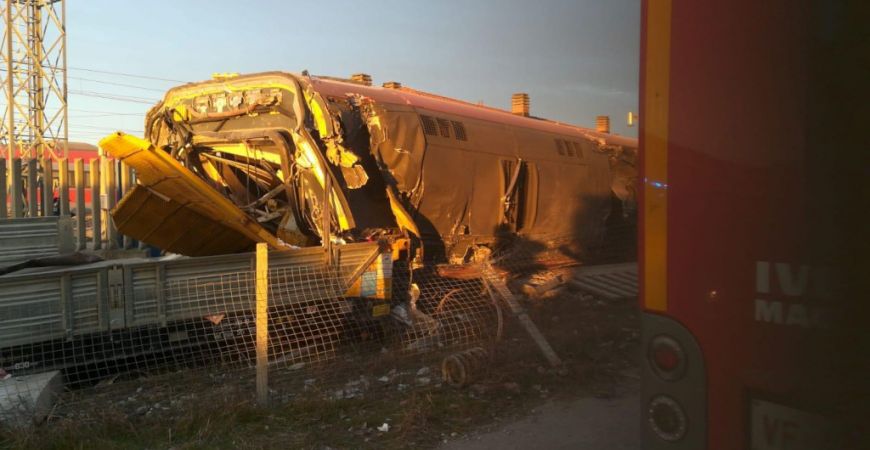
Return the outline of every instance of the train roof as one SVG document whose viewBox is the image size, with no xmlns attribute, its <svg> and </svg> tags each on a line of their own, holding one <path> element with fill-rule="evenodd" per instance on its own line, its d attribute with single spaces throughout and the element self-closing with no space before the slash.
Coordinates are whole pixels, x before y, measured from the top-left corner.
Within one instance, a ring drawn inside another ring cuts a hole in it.
<svg viewBox="0 0 870 450">
<path fill-rule="evenodd" d="M 391 88 L 365 85 L 354 81 L 338 78 L 274 71 L 241 75 L 224 80 L 210 80 L 186 84 L 170 89 L 165 98 L 169 97 L 176 92 L 223 82 L 231 83 L 236 80 L 242 81 L 257 78 L 279 77 L 305 81 L 323 96 L 344 97 L 348 94 L 359 94 L 380 103 L 409 105 L 431 111 L 498 123 L 556 134 L 575 136 L 591 140 L 603 145 L 608 145 L 637 148 L 637 139 L 629 137 L 600 132 L 587 128 L 542 118 L 516 115 L 508 111 L 488 106 L 481 105 L 405 87 Z"/>
<path fill-rule="evenodd" d="M 637 139 L 613 134 L 598 132 L 594 130 L 560 122 L 536 117 L 527 117 L 514 114 L 508 111 L 429 93 L 406 87 L 392 88 L 369 86 L 347 80 L 324 77 L 311 76 L 309 79 L 315 89 L 322 94 L 337 96 L 343 96 L 348 93 L 356 93 L 373 99 L 378 102 L 404 104 L 437 112 L 462 116 L 475 119 L 501 123 L 513 126 L 534 129 L 546 132 L 576 136 L 597 141 L 606 145 L 614 145 L 637 148 Z"/>
</svg>

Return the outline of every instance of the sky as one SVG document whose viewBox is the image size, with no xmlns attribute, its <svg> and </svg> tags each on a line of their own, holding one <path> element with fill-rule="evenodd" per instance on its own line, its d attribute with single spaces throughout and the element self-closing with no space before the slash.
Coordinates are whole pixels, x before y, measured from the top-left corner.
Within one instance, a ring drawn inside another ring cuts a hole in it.
<svg viewBox="0 0 870 450">
<path fill-rule="evenodd" d="M 532 115 L 593 128 L 596 115 L 611 115 L 612 132 L 636 137 L 637 130 L 626 126 L 626 113 L 637 110 L 640 9 L 639 0 L 525 0 L 353 1 L 296 1 L 152 0 L 148 2 L 123 2 L 99 0 L 67 0 L 67 19 L 70 140 L 94 143 L 115 129 L 142 135 L 144 114 L 169 88 L 182 82 L 209 79 L 214 72 L 246 73 L 275 70 L 347 77 L 356 72 L 370 73 L 375 84 L 399 80 L 404 86 L 509 110 L 511 93 L 529 92 Z"/>
</svg>

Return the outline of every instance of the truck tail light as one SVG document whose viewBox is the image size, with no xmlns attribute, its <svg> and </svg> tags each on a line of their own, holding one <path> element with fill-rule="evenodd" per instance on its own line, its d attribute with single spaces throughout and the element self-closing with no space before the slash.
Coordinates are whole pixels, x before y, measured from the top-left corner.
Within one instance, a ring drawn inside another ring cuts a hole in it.
<svg viewBox="0 0 870 450">
<path fill-rule="evenodd" d="M 653 371 L 661 378 L 668 381 L 675 381 L 681 378 L 685 374 L 688 361 L 687 362 L 686 354 L 682 347 L 676 340 L 669 336 L 665 335 L 658 335 L 651 340 L 648 351 L 648 358 Z"/>
<path fill-rule="evenodd" d="M 706 370 L 704 356 L 693 334 L 680 323 L 671 318 L 652 313 L 643 313 L 642 318 L 644 360 L 642 364 L 641 392 L 642 426 L 642 447 L 652 449 L 677 448 L 685 449 L 706 448 L 707 432 Z"/>
<path fill-rule="evenodd" d="M 655 396 L 649 403 L 648 408 L 648 417 L 649 425 L 655 434 L 662 439 L 669 442 L 674 442 L 679 440 L 685 436 L 688 428 L 687 418 L 683 409 L 679 403 L 670 397 L 663 395 Z"/>
</svg>

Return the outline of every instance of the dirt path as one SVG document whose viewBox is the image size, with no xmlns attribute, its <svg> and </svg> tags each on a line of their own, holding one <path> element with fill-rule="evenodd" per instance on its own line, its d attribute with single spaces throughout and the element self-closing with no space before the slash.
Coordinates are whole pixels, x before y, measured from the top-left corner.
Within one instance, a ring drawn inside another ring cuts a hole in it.
<svg viewBox="0 0 870 450">
<path fill-rule="evenodd" d="M 528 416 L 522 419 L 505 425 L 496 430 L 464 437 L 443 444 L 440 448 L 444 450 L 511 449 L 639 449 L 639 437 L 640 415 L 637 390 L 618 398 L 605 399 L 593 398 L 582 398 L 571 400 L 551 401 L 537 408 Z"/>
</svg>

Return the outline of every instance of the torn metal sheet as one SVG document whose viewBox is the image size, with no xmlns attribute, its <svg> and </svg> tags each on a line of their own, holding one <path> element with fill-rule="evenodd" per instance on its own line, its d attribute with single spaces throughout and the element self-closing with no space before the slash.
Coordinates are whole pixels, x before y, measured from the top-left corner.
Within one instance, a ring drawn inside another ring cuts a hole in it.
<svg viewBox="0 0 870 450">
<path fill-rule="evenodd" d="M 221 195 L 166 153 L 155 149 L 148 141 L 118 133 L 102 139 L 99 146 L 114 156 L 137 170 L 137 185 L 132 192 L 124 197 L 113 212 L 113 219 L 120 232 L 175 252 L 195 256 L 201 256 L 244 251 L 258 241 L 267 242 L 276 247 L 281 245 L 275 236 L 270 233 L 225 197 Z"/>
</svg>

